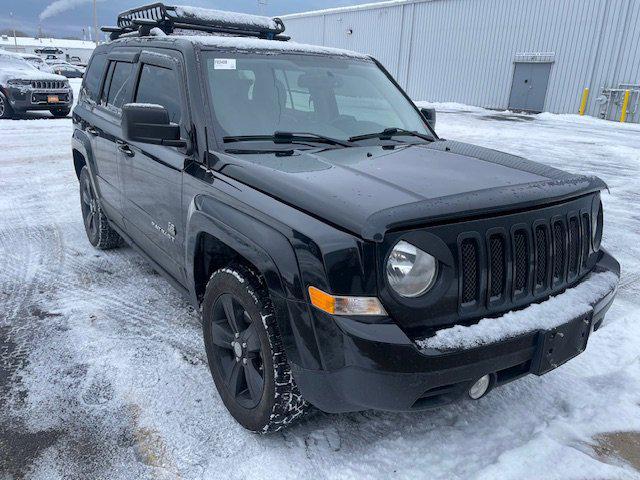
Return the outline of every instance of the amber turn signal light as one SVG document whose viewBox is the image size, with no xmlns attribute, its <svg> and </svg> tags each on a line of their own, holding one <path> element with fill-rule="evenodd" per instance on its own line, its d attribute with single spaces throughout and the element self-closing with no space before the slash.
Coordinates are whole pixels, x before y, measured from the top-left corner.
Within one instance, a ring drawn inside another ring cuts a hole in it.
<svg viewBox="0 0 640 480">
<path fill-rule="evenodd" d="M 308 290 L 311 303 L 317 308 L 327 313 L 335 315 L 353 315 L 386 316 L 387 313 L 377 297 L 365 297 L 335 296 L 327 293 L 311 285 Z"/>
</svg>

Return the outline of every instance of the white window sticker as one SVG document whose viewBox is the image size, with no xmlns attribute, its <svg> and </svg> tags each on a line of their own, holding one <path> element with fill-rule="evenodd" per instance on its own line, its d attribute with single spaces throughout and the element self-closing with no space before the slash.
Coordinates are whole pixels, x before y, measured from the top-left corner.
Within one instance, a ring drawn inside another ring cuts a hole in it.
<svg viewBox="0 0 640 480">
<path fill-rule="evenodd" d="M 214 69 L 217 70 L 236 70 L 236 59 L 215 58 L 214 61 Z"/>
</svg>

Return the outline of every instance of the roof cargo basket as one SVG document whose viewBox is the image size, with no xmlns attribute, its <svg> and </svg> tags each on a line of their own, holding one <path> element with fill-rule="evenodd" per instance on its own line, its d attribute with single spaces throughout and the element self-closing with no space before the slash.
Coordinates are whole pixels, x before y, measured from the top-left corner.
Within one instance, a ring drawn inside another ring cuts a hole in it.
<svg viewBox="0 0 640 480">
<path fill-rule="evenodd" d="M 257 38 L 287 41 L 289 37 L 281 35 L 285 30 L 284 24 L 280 18 L 274 18 L 187 6 L 171 6 L 160 3 L 155 3 L 131 9 L 123 12 L 118 15 L 117 27 L 102 27 L 102 31 L 110 33 L 111 40 L 126 36 L 145 36 L 153 34 L 152 29 L 158 28 L 165 34 L 170 35 L 177 29 L 191 30 L 228 35 L 257 37 Z"/>
</svg>

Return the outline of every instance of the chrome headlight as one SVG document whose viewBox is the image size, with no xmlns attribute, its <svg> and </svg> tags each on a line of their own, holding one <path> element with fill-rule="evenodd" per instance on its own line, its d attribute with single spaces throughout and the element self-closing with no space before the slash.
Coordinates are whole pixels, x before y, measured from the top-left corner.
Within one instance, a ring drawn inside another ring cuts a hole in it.
<svg viewBox="0 0 640 480">
<path fill-rule="evenodd" d="M 395 245 L 390 254 L 386 266 L 386 272 L 388 283 L 395 292 L 404 297 L 411 298 L 417 297 L 423 294 L 433 286 L 437 277 L 438 267 L 438 262 L 433 256 L 421 250 L 412 244 L 405 241 L 400 241 Z"/>
<path fill-rule="evenodd" d="M 591 218 L 592 226 L 591 224 L 592 246 L 594 251 L 598 251 L 600 249 L 603 233 L 603 208 L 601 200 L 599 194 L 594 198 L 592 206 Z"/>
</svg>

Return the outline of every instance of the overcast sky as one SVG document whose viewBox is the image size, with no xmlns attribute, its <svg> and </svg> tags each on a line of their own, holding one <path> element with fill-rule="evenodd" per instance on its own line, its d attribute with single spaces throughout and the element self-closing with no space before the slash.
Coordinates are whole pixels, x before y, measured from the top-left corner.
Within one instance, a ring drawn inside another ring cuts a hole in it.
<svg viewBox="0 0 640 480">
<path fill-rule="evenodd" d="M 0 29 L 12 28 L 12 21 L 9 13 L 13 11 L 15 28 L 34 35 L 40 23 L 44 32 L 61 36 L 71 36 L 82 37 L 82 29 L 92 25 L 92 0 L 0 0 Z M 271 16 L 282 14 L 371 2 L 376 0 L 268 0 L 266 7 L 260 7 L 257 0 L 179 0 L 165 2 L 169 4 L 182 4 L 252 13 L 264 12 Z M 153 0 L 98 0 L 98 25 L 114 25 L 118 12 L 146 3 L 153 3 Z M 40 16 L 48 7 L 51 14 L 41 20 Z"/>
</svg>

